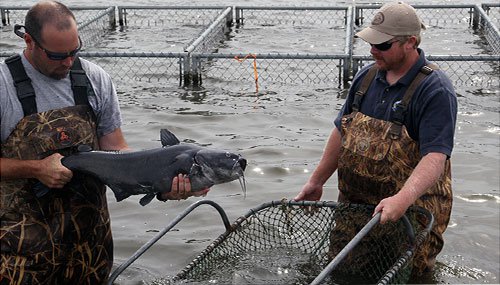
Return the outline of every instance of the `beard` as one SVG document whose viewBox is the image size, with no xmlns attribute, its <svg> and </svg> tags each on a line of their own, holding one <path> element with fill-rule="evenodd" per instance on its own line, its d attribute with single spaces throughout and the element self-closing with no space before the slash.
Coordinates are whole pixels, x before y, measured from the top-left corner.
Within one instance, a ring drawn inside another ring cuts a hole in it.
<svg viewBox="0 0 500 285">
<path fill-rule="evenodd" d="M 380 70 L 386 71 L 390 71 L 396 69 L 397 69 L 405 62 L 406 62 L 407 55 L 403 53 L 400 54 L 389 57 L 377 56 L 372 54 L 372 57 L 375 61 L 375 63 Z"/>
<path fill-rule="evenodd" d="M 56 80 L 60 80 L 66 78 L 69 72 L 71 67 L 68 67 L 60 64 L 56 65 L 52 62 L 48 62 L 44 61 L 39 57 L 41 55 L 32 55 L 31 57 L 33 61 L 33 67 L 38 71 L 46 76 Z"/>
<path fill-rule="evenodd" d="M 51 78 L 58 80 L 60 80 L 66 78 L 69 73 L 69 69 L 65 68 L 59 68 L 61 69 L 57 69 L 47 74 L 44 74 Z"/>
</svg>

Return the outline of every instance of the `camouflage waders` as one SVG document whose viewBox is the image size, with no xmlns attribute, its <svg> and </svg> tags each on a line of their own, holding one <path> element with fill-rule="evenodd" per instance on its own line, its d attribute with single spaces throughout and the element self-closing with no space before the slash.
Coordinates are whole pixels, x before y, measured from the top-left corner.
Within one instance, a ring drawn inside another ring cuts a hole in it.
<svg viewBox="0 0 500 285">
<path fill-rule="evenodd" d="M 63 189 L 53 189 L 39 199 L 32 190 L 37 181 L 32 179 L 1 180 L 0 185 L 1 253 L 0 284 L 101 284 L 105 282 L 112 266 L 113 250 L 109 216 L 104 185 L 94 178 L 75 173 L 72 179 Z M 63 155 L 69 155 L 78 144 L 86 144 L 98 149 L 94 114 L 88 105 L 79 105 L 30 115 L 22 119 L 2 147 L 2 158 L 12 158 L 26 160 L 43 158 L 57 151 Z"/>
<path fill-rule="evenodd" d="M 418 163 L 421 159 L 418 142 L 414 141 L 408 134 L 404 125 L 393 122 L 376 119 L 365 115 L 357 111 L 353 103 L 353 112 L 343 117 L 341 122 L 342 144 L 338 167 L 339 189 L 339 202 L 345 202 L 371 204 L 376 205 L 383 199 L 397 193 L 402 187 Z M 452 205 L 451 174 L 451 165 L 448 159 L 445 164 L 444 172 L 436 184 L 414 203 L 428 210 L 434 215 L 435 223 L 427 240 L 418 248 L 413 264 L 414 274 L 418 275 L 434 267 L 436 255 L 443 249 L 443 234 L 447 227 L 450 218 Z M 410 102 L 414 89 L 411 85 L 403 98 L 404 103 Z M 425 226 L 428 221 L 418 221 Z M 337 237 L 331 236 L 332 240 Z"/>
</svg>

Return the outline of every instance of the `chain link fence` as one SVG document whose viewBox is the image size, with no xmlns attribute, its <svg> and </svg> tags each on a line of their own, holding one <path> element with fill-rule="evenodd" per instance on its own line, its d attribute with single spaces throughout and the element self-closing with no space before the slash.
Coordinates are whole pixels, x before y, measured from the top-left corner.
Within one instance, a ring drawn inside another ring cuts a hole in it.
<svg viewBox="0 0 500 285">
<path fill-rule="evenodd" d="M 86 44 L 91 46 L 95 44 L 99 39 L 107 34 L 109 29 L 114 27 L 115 23 L 115 7 L 99 7 L 69 7 L 74 14 L 76 19 L 82 41 Z M 24 24 L 25 17 L 30 7 L 0 7 L 0 12 L 2 23 L 0 34 L 3 41 L 17 40 L 19 39 L 13 32 L 13 28 L 14 24 Z"/>
<path fill-rule="evenodd" d="M 482 4 L 482 7 L 488 16 L 492 21 L 496 27 L 499 27 L 500 25 L 500 3 L 492 4 L 494 3 L 490 3 L 488 4 Z"/>
<path fill-rule="evenodd" d="M 220 87 L 231 92 L 257 92 L 260 90 L 270 90 L 275 88 L 268 88 L 274 85 L 281 85 L 291 87 L 299 85 L 311 85 L 315 88 L 327 88 L 331 87 L 340 88 L 343 77 L 343 69 L 344 64 L 348 59 L 347 55 L 338 54 L 340 55 L 328 54 L 324 55 L 316 54 L 254 54 L 250 55 L 240 54 L 202 54 L 193 56 L 194 60 L 199 61 L 201 66 L 199 75 L 204 85 Z"/>
<path fill-rule="evenodd" d="M 366 43 L 353 38 L 353 33 L 367 25 L 380 5 L 360 5 L 336 7 L 238 7 L 142 6 L 101 7 L 71 7 L 75 14 L 84 46 L 81 56 L 96 62 L 112 75 L 120 90 L 120 84 L 152 84 L 165 83 L 185 86 L 212 85 L 235 92 L 262 91 L 270 89 L 275 85 L 284 86 L 306 85 L 321 88 L 347 88 L 352 77 L 363 65 L 371 61 Z M 423 35 L 423 47 L 427 56 L 448 73 L 456 87 L 499 88 L 500 35 L 498 28 L 500 4 L 481 5 L 414 5 L 427 27 Z M 0 7 L 0 13 L 2 17 L 1 44 L 7 47 L 0 53 L 0 57 L 6 57 L 21 49 L 24 43 L 12 33 L 13 24 L 23 24 L 28 7 Z M 119 26 L 115 26 L 117 13 Z"/>
<path fill-rule="evenodd" d="M 128 53 L 106 52 L 81 52 L 80 56 L 97 64 L 110 73 L 111 76 L 117 85 L 126 85 L 133 81 L 140 85 L 148 83 L 156 84 L 179 84 L 181 68 L 185 55 L 181 53 Z"/>
</svg>

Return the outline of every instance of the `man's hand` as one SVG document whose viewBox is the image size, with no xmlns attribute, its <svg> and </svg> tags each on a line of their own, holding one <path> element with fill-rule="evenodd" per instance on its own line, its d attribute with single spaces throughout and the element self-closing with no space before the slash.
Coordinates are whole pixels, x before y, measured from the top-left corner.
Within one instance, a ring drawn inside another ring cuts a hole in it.
<svg viewBox="0 0 500 285">
<path fill-rule="evenodd" d="M 387 222 L 395 222 L 399 220 L 405 213 L 407 209 L 411 206 L 415 199 L 408 197 L 403 193 L 399 192 L 393 196 L 384 199 L 379 202 L 374 211 L 373 215 L 381 211 L 380 222 L 381 224 L 385 224 Z"/>
<path fill-rule="evenodd" d="M 39 165 L 37 173 L 35 175 L 36 178 L 45 185 L 50 188 L 63 188 L 71 179 L 73 175 L 72 171 L 65 167 L 61 163 L 61 159 L 64 157 L 58 153 L 55 153 L 39 161 Z"/>
<path fill-rule="evenodd" d="M 293 200 L 298 201 L 306 200 L 311 201 L 317 201 L 321 198 L 323 190 L 323 186 L 321 185 L 315 185 L 309 182 L 303 186 L 303 187 L 301 191 Z"/>
<path fill-rule="evenodd" d="M 190 181 L 187 175 L 180 174 L 175 177 L 172 181 L 171 191 L 169 192 L 161 193 L 160 198 L 162 200 L 184 200 L 191 196 L 197 196 L 195 197 L 204 196 L 211 190 L 208 188 L 195 192 L 191 192 L 191 186 Z"/>
</svg>

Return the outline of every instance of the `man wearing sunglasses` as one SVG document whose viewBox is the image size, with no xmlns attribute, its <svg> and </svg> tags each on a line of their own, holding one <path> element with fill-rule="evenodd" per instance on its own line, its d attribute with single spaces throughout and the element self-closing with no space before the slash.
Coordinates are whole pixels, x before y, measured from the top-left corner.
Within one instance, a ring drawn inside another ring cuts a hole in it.
<svg viewBox="0 0 500 285">
<path fill-rule="evenodd" d="M 69 9 L 61 3 L 49 1 L 36 3 L 26 14 L 24 28 L 16 24 L 15 33 L 23 37 L 26 44 L 24 51 L 0 64 L 1 165 L 0 217 L 1 221 L 0 284 L 103 284 L 108 277 L 113 261 L 113 248 L 110 224 L 104 185 L 95 178 L 79 173 L 74 173 L 60 163 L 62 156 L 75 152 L 78 145 L 85 144 L 101 150 L 127 150 L 128 146 L 121 132 L 121 117 L 116 92 L 109 75 L 96 65 L 76 56 L 83 45 L 78 33 L 75 17 Z M 172 192 L 161 195 L 162 199 L 184 199 L 191 196 L 189 180 L 180 175 L 172 180 Z M 207 189 L 196 194 L 207 194 Z"/>
<path fill-rule="evenodd" d="M 294 200 L 320 200 L 323 186 L 337 169 L 339 184 L 339 201 L 376 205 L 374 213 L 381 212 L 380 223 L 397 221 L 411 205 L 417 205 L 427 209 L 435 216 L 435 222 L 429 237 L 419 249 L 414 260 L 414 275 L 420 275 L 433 269 L 437 255 L 443 247 L 443 235 L 450 218 L 452 200 L 450 164 L 457 110 L 457 99 L 450 81 L 444 72 L 426 60 L 423 50 L 419 48 L 423 26 L 413 7 L 402 2 L 386 3 L 377 11 L 370 25 L 355 35 L 371 45 L 370 52 L 375 62 L 364 67 L 356 75 L 344 105 L 334 122 L 335 124 L 319 164 Z"/>
</svg>

